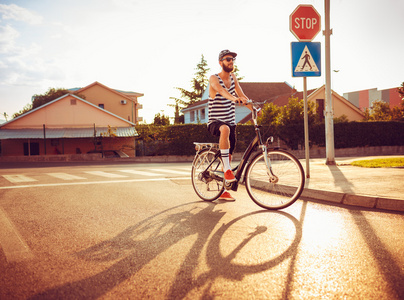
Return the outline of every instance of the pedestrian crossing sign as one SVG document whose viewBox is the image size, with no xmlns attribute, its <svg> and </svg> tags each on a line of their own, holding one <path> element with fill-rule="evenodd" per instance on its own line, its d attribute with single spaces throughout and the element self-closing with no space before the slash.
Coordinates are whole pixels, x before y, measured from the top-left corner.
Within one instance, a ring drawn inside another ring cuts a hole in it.
<svg viewBox="0 0 404 300">
<path fill-rule="evenodd" d="M 321 76 L 321 42 L 291 42 L 292 66 L 292 77 L 315 77 Z"/>
</svg>

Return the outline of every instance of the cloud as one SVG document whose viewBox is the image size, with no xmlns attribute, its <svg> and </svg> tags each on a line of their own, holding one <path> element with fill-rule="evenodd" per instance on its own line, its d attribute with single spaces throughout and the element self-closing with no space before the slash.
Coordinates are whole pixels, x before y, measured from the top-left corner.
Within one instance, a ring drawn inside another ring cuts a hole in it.
<svg viewBox="0 0 404 300">
<path fill-rule="evenodd" d="M 8 24 L 4 25 L 6 26 L 0 26 L 0 54 L 3 53 L 8 53 L 12 51 L 14 49 L 15 45 L 15 39 L 20 35 L 19 32 Z"/>
<path fill-rule="evenodd" d="M 0 4 L 0 14 L 2 19 L 5 20 L 12 20 L 25 22 L 29 24 L 34 25 L 41 24 L 43 19 L 42 16 L 14 4 L 7 5 L 5 4 Z"/>
<path fill-rule="evenodd" d="M 53 73 L 51 65 L 50 69 L 45 67 L 45 61 L 39 55 L 42 49 L 41 46 L 35 43 L 26 43 L 19 38 L 24 37 L 24 32 L 19 33 L 18 26 L 14 21 L 25 23 L 31 25 L 38 25 L 42 23 L 42 16 L 14 4 L 6 5 L 0 4 L 0 81 L 0 85 L 33 85 L 38 78 L 45 78 L 49 73 Z"/>
</svg>

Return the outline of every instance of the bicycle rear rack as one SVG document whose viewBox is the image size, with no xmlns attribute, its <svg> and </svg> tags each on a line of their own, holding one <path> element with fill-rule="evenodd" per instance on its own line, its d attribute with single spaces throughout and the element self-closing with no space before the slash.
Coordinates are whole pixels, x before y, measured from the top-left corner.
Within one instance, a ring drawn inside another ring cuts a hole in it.
<svg viewBox="0 0 404 300">
<path fill-rule="evenodd" d="M 219 144 L 217 143 L 204 143 L 194 142 L 195 148 L 195 149 L 197 152 L 201 150 L 206 148 L 210 149 L 214 148 L 212 149 L 219 149 Z"/>
</svg>

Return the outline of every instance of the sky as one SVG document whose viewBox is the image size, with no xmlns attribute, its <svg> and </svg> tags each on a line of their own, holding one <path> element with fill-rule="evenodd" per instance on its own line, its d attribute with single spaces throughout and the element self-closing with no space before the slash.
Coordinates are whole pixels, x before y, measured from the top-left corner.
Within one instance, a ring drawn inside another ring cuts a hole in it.
<svg viewBox="0 0 404 300">
<path fill-rule="evenodd" d="M 175 104 L 170 98 L 181 96 L 175 87 L 190 89 L 196 66 L 204 55 L 210 69 L 209 74 L 220 72 L 218 55 L 221 50 L 228 49 L 238 53 L 236 63 L 244 82 L 286 82 L 298 90 L 303 91 L 303 78 L 291 76 L 291 42 L 298 41 L 289 29 L 289 16 L 299 4 L 311 4 L 321 15 L 322 30 L 324 30 L 324 0 L 301 1 L 295 0 L 235 0 L 231 1 L 215 0 L 54 0 L 0 0 L 0 119 L 4 119 L 4 113 L 8 114 L 8 119 L 30 102 L 33 94 L 43 94 L 50 88 L 68 88 L 83 87 L 97 81 L 113 89 L 143 93 L 139 101 L 144 107 L 139 113 L 146 123 L 151 123 L 158 112 L 174 118 L 174 110 L 167 104 Z M 404 18 L 404 0 L 331 0 L 330 23 L 334 33 L 331 37 L 331 64 L 332 76 L 331 87 L 339 94 L 373 88 L 386 89 L 400 86 L 404 80 L 403 40 Z M 312 42 L 321 42 L 322 60 L 322 76 L 307 78 L 307 89 L 317 88 L 325 84 L 325 40 L 321 31 Z"/>
</svg>

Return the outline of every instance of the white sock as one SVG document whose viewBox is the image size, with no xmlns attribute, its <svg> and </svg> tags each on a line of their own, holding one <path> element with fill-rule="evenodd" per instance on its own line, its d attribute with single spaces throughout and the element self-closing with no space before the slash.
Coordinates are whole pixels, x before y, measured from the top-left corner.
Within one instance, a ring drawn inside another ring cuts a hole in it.
<svg viewBox="0 0 404 300">
<path fill-rule="evenodd" d="M 221 153 L 222 160 L 224 165 L 224 172 L 226 172 L 226 171 L 231 169 L 229 158 L 229 149 L 220 149 Z"/>
</svg>

